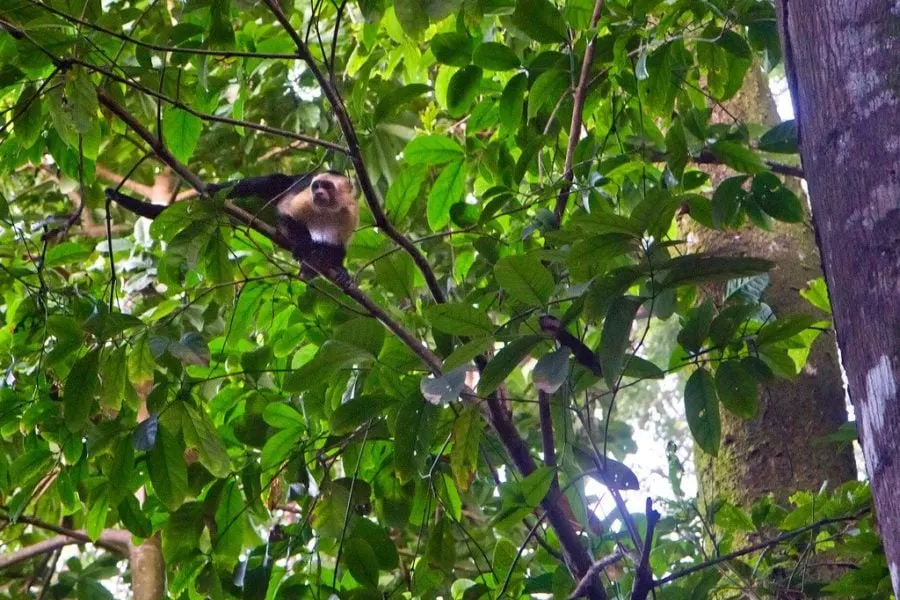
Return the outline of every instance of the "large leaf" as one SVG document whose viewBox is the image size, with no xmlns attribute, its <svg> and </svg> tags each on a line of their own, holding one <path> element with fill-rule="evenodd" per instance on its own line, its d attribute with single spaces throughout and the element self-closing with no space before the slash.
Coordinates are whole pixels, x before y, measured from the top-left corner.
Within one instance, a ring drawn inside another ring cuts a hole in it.
<svg viewBox="0 0 900 600">
<path fill-rule="evenodd" d="M 451 215 L 451 206 L 463 200 L 465 193 L 465 187 L 467 175 L 465 161 L 456 161 L 444 167 L 436 180 L 428 197 L 427 206 L 427 218 L 429 226 L 433 231 L 439 230 L 449 223 Z"/>
<path fill-rule="evenodd" d="M 447 89 L 447 97 L 448 111 L 451 117 L 457 118 L 463 116 L 469 109 L 479 91 L 483 75 L 482 69 L 473 64 L 458 71 L 452 76 Z"/>
<path fill-rule="evenodd" d="M 512 17 L 512 22 L 533 40 L 544 43 L 556 43 L 566 41 L 566 25 L 563 17 L 555 5 L 548 0 L 519 0 L 516 5 L 516 9 Z"/>
<path fill-rule="evenodd" d="M 432 135 L 414 138 L 403 150 L 405 161 L 412 165 L 437 165 L 460 160 L 464 155 L 464 149 L 453 139 L 445 136 Z"/>
<path fill-rule="evenodd" d="M 756 258 L 742 257 L 727 257 L 699 254 L 677 257 L 658 267 L 659 272 L 663 274 L 661 284 L 663 288 L 669 288 L 681 285 L 701 283 L 708 281 L 718 281 L 750 276 L 768 272 L 775 265 L 770 261 Z"/>
<path fill-rule="evenodd" d="M 79 359 L 73 366 L 66 380 L 63 397 L 63 402 L 66 428 L 73 432 L 79 431 L 87 424 L 99 385 L 98 371 L 100 353 L 99 349 L 94 349 Z"/>
<path fill-rule="evenodd" d="M 485 310 L 464 304 L 454 303 L 441 304 L 429 306 L 425 311 L 425 316 L 434 328 L 445 333 L 466 336 L 483 336 L 492 334 L 494 327 Z"/>
<path fill-rule="evenodd" d="M 691 432 L 698 445 L 708 454 L 717 455 L 721 437 L 721 425 L 715 384 L 712 375 L 704 368 L 699 368 L 691 375 L 686 384 L 684 393 L 686 418 Z"/>
<path fill-rule="evenodd" d="M 629 342 L 633 322 L 638 309 L 645 299 L 629 296 L 624 296 L 612 301 L 604 322 L 600 345 L 597 353 L 605 381 L 610 389 L 615 389 L 616 384 L 623 370 L 626 352 L 629 348 Z"/>
<path fill-rule="evenodd" d="M 528 305 L 541 306 L 546 304 L 554 290 L 555 285 L 551 273 L 546 269 L 538 258 L 532 255 L 521 255 L 502 258 L 494 267 L 494 272 L 498 282 L 505 292 L 512 298 Z"/>
<path fill-rule="evenodd" d="M 477 390 L 479 395 L 486 396 L 494 391 L 506 378 L 530 353 L 533 348 L 544 339 L 540 336 L 525 336 L 515 340 L 508 344 L 495 355 L 488 363 L 481 375 Z"/>
<path fill-rule="evenodd" d="M 172 108 L 164 111 L 163 122 L 163 134 L 165 143 L 174 156 L 181 162 L 187 162 L 192 156 L 203 129 L 203 123 L 198 117 L 178 108 Z"/>
<path fill-rule="evenodd" d="M 715 379 L 716 389 L 723 406 L 731 412 L 745 419 L 753 419 L 757 411 L 757 380 L 739 361 L 726 361 L 721 363 L 716 371 Z"/>
<path fill-rule="evenodd" d="M 179 437 L 160 422 L 156 443 L 150 451 L 148 457 L 148 469 L 153 488 L 160 500 L 171 510 L 177 509 L 182 503 L 186 495 L 188 487 L 187 469 L 184 459 L 184 446 Z"/>
<path fill-rule="evenodd" d="M 455 32 L 449 33 L 441 33 L 434 36 L 431 41 L 431 51 L 438 62 L 453 66 L 464 67 L 468 66 L 471 61 L 474 44 L 474 40 L 470 37 L 464 34 Z"/>
<path fill-rule="evenodd" d="M 780 221 L 792 223 L 802 222 L 805 216 L 802 204 L 798 196 L 786 186 L 773 173 L 764 173 L 754 177 L 751 187 L 751 198 L 770 216 Z"/>
</svg>

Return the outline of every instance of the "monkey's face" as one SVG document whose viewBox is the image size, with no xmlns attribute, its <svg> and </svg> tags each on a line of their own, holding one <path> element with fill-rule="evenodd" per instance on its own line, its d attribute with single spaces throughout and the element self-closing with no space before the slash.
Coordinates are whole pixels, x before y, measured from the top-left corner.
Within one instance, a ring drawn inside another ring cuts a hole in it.
<svg viewBox="0 0 900 600">
<path fill-rule="evenodd" d="M 326 177 L 322 177 L 314 180 L 311 185 L 312 191 L 313 203 L 318 209 L 326 211 L 335 211 L 340 210 L 341 206 L 337 198 L 337 188 L 334 181 L 330 178 Z"/>
</svg>

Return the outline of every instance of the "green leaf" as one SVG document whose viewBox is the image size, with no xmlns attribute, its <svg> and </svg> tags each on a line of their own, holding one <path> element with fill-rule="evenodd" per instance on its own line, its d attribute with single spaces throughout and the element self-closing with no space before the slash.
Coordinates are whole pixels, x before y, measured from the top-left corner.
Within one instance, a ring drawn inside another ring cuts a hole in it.
<svg viewBox="0 0 900 600">
<path fill-rule="evenodd" d="M 532 372 L 532 379 L 536 388 L 540 391 L 552 394 L 560 388 L 567 378 L 569 371 L 569 350 L 565 348 L 561 348 L 544 355 L 538 360 Z"/>
<path fill-rule="evenodd" d="M 226 564 L 233 564 L 239 556 L 242 550 L 246 515 L 245 505 L 241 496 L 237 480 L 233 478 L 227 481 L 222 490 L 215 513 L 215 522 L 214 555 Z"/>
<path fill-rule="evenodd" d="M 493 573 L 502 580 L 506 578 L 516 563 L 516 559 L 520 551 L 515 544 L 507 538 L 502 537 L 497 540 L 493 553 L 491 561 L 491 568 Z"/>
<path fill-rule="evenodd" d="M 112 461 L 106 474 L 110 485 L 108 493 L 110 499 L 113 504 L 117 504 L 129 494 L 131 479 L 134 469 L 134 448 L 130 436 L 123 436 L 116 445 L 116 449 L 112 457 Z"/>
<path fill-rule="evenodd" d="M 81 244 L 74 242 L 65 242 L 54 246 L 49 249 L 46 255 L 45 266 L 52 267 L 83 262 L 93 254 L 93 250 Z"/>
<path fill-rule="evenodd" d="M 398 20 L 407 36 L 415 38 L 422 31 L 428 27 L 429 19 L 427 15 L 422 9 L 420 0 L 396 0 L 393 7 Z"/>
<path fill-rule="evenodd" d="M 786 186 L 773 173 L 764 173 L 754 177 L 751 187 L 751 198 L 769 215 L 773 218 L 783 222 L 794 223 L 803 222 L 805 215 L 802 204 L 798 196 Z"/>
<path fill-rule="evenodd" d="M 385 209 L 392 222 L 403 221 L 418 198 L 428 173 L 424 165 L 411 165 L 401 171 L 391 184 L 385 198 Z"/>
<path fill-rule="evenodd" d="M 493 392 L 506 378 L 530 353 L 534 347 L 545 339 L 541 336 L 531 335 L 524 336 L 509 343 L 490 360 L 482 373 L 478 385 L 478 395 L 486 396 Z"/>
<path fill-rule="evenodd" d="M 66 427 L 73 433 L 81 431 L 87 423 L 91 414 L 91 410 L 99 385 L 98 371 L 100 353 L 99 349 L 94 349 L 76 361 L 66 379 L 63 397 L 63 407 Z"/>
<path fill-rule="evenodd" d="M 804 298 L 811 304 L 820 310 L 830 315 L 832 311 L 827 288 L 823 277 L 819 277 L 808 282 L 808 286 L 800 291 L 800 295 Z"/>
<path fill-rule="evenodd" d="M 300 450 L 299 443 L 303 435 L 303 428 L 299 427 L 293 427 L 278 432 L 267 439 L 261 453 L 260 464 L 261 469 L 266 472 L 280 464 L 295 452 Z"/>
<path fill-rule="evenodd" d="M 99 398 L 102 406 L 108 409 L 115 410 L 119 409 L 125 396 L 127 382 L 127 359 L 125 346 L 112 349 L 104 354 L 104 359 L 100 365 L 101 385 L 99 393 Z"/>
<path fill-rule="evenodd" d="M 318 351 L 315 357 L 307 363 L 285 376 L 282 388 L 286 391 L 294 393 L 304 391 L 328 379 L 336 373 L 350 366 L 367 363 L 373 359 L 371 354 L 353 345 L 329 339 Z"/>
<path fill-rule="evenodd" d="M 344 562 L 354 579 L 361 584 L 374 588 L 378 586 L 378 560 L 376 555 L 370 544 L 364 540 L 359 538 L 352 538 L 346 542 L 344 549 Z"/>
<path fill-rule="evenodd" d="M 475 407 L 468 407 L 462 410 L 454 422 L 452 435 L 453 443 L 450 458 L 451 469 L 457 486 L 464 491 L 468 490 L 478 466 L 480 442 L 482 436 L 483 426 L 480 413 Z"/>
<path fill-rule="evenodd" d="M 192 155 L 203 129 L 203 124 L 201 119 L 183 110 L 176 108 L 171 108 L 164 111 L 163 120 L 163 138 L 167 147 L 178 160 L 184 163 L 188 162 Z"/>
<path fill-rule="evenodd" d="M 742 257 L 728 257 L 698 254 L 677 257 L 658 267 L 660 273 L 664 273 L 661 283 L 663 289 L 682 285 L 693 284 L 709 281 L 718 281 L 750 276 L 768 272 L 775 265 L 770 261 L 756 258 Z"/>
<path fill-rule="evenodd" d="M 458 118 L 466 114 L 474 101 L 479 91 L 483 75 L 483 71 L 479 66 L 471 65 L 457 71 L 451 78 L 447 90 L 447 98 L 448 112 L 451 117 Z"/>
<path fill-rule="evenodd" d="M 463 200 L 465 195 L 467 172 L 464 161 L 457 161 L 446 166 L 441 172 L 434 184 L 428 197 L 427 206 L 427 220 L 432 231 L 438 231 L 447 225 L 450 220 L 452 205 Z"/>
<path fill-rule="evenodd" d="M 432 53 L 437 61 L 444 64 L 460 67 L 465 67 L 469 65 L 471 61 L 474 44 L 474 40 L 467 35 L 455 32 L 449 33 L 439 33 L 432 38 L 430 46 Z"/>
<path fill-rule="evenodd" d="M 613 300 L 609 308 L 603 326 L 600 344 L 597 352 L 597 356 L 602 368 L 604 378 L 609 388 L 614 389 L 623 370 L 626 352 L 629 348 L 630 335 L 634 319 L 638 309 L 643 303 L 645 299 L 632 296 L 624 296 Z"/>
<path fill-rule="evenodd" d="M 739 361 L 725 361 L 720 364 L 716 371 L 715 382 L 719 398 L 726 409 L 735 414 L 745 419 L 753 419 L 757 411 L 757 380 Z"/>
<path fill-rule="evenodd" d="M 741 208 L 748 194 L 742 187 L 747 178 L 746 176 L 738 176 L 729 178 L 720 183 L 714 192 L 711 202 L 712 214 L 712 220 L 715 227 L 721 229 L 731 227 L 737 227 L 741 224 L 742 218 Z"/>
<path fill-rule="evenodd" d="M 624 369 L 622 373 L 624 377 L 630 377 L 638 379 L 663 379 L 665 376 L 665 372 L 655 364 L 637 355 L 626 353 Z"/>
<path fill-rule="evenodd" d="M 715 312 L 712 301 L 707 298 L 702 304 L 693 308 L 688 311 L 684 320 L 681 331 L 677 334 L 677 341 L 687 350 L 693 353 L 699 352 L 708 336 Z"/>
<path fill-rule="evenodd" d="M 766 325 L 757 333 L 757 345 L 771 344 L 788 339 L 819 323 L 820 319 L 810 315 L 789 315 Z"/>
<path fill-rule="evenodd" d="M 443 360 L 442 371 L 450 371 L 466 365 L 473 361 L 475 357 L 483 353 L 493 345 L 494 341 L 493 337 L 482 337 L 466 343 L 458 347 L 448 356 Z"/>
<path fill-rule="evenodd" d="M 344 435 L 366 422 L 379 417 L 383 409 L 391 403 L 393 399 L 382 394 L 365 394 L 351 399 L 337 407 L 332 414 L 330 421 L 331 432 L 336 435 Z"/>
<path fill-rule="evenodd" d="M 89 505 L 89 509 L 85 521 L 85 533 L 93 540 L 97 540 L 103 532 L 105 528 L 109 511 L 110 498 L 107 492 L 108 485 L 103 484 L 91 493 L 92 499 Z"/>
<path fill-rule="evenodd" d="M 381 122 L 407 104 L 427 93 L 432 91 L 431 86 L 418 83 L 413 83 L 401 87 L 383 96 L 376 106 L 374 114 L 374 118 L 376 122 Z"/>
<path fill-rule="evenodd" d="M 30 148 L 38 140 L 43 128 L 42 101 L 36 93 L 36 88 L 32 83 L 24 86 L 18 98 L 12 113 L 15 117 L 14 126 L 14 131 L 18 142 L 23 149 Z"/>
<path fill-rule="evenodd" d="M 761 136 L 758 146 L 759 150 L 766 152 L 794 154 L 798 153 L 798 132 L 796 120 L 791 119 L 778 124 L 773 127 Z"/>
<path fill-rule="evenodd" d="M 180 438 L 167 428 L 164 424 L 160 422 L 156 442 L 148 454 L 148 467 L 151 483 L 160 501 L 168 507 L 170 511 L 177 509 L 183 502 L 188 489 L 187 470 L 184 458 L 184 446 Z"/>
<path fill-rule="evenodd" d="M 547 494 L 553 481 L 555 474 L 555 470 L 546 466 L 541 466 L 522 480 L 519 484 L 519 489 L 523 495 L 528 508 L 533 509 L 537 507 L 543 500 Z"/>
<path fill-rule="evenodd" d="M 89 72 L 79 67 L 71 70 L 66 80 L 65 91 L 67 106 L 76 130 L 83 135 L 88 134 L 95 125 L 98 118 L 99 105 L 96 91 L 90 79 Z"/>
<path fill-rule="evenodd" d="M 502 258 L 494 267 L 494 272 L 498 283 L 510 297 L 527 305 L 534 306 L 544 306 L 550 298 L 555 288 L 553 276 L 535 255 L 519 255 Z"/>
<path fill-rule="evenodd" d="M 513 24 L 535 41 L 543 43 L 560 43 L 566 41 L 567 30 L 565 21 L 562 15 L 554 4 L 548 0 L 519 0 L 516 5 L 516 9 L 512 16 Z"/>
<path fill-rule="evenodd" d="M 708 454 L 716 456 L 719 448 L 721 435 L 721 424 L 715 386 L 712 375 L 704 368 L 698 368 L 688 380 L 685 387 L 685 411 L 688 425 L 695 440 L 702 450 Z"/>
<path fill-rule="evenodd" d="M 294 428 L 301 428 L 305 426 L 305 419 L 294 407 L 288 404 L 277 402 L 268 404 L 264 409 L 262 415 L 264 421 L 268 424 L 279 429 Z"/>
<path fill-rule="evenodd" d="M 713 144 L 709 149 L 717 159 L 738 171 L 753 174 L 761 173 L 767 171 L 767 168 L 760 157 L 752 150 L 746 146 L 735 142 L 720 140 Z"/>
<path fill-rule="evenodd" d="M 227 477 L 231 471 L 230 459 L 222 440 L 206 413 L 186 405 L 182 425 L 186 446 L 197 450 L 199 462 L 214 476 L 218 478 Z"/>
<path fill-rule="evenodd" d="M 384 342 L 385 334 L 385 329 L 376 319 L 368 317 L 358 317 L 341 324 L 334 330 L 333 339 L 340 342 L 348 343 L 368 352 L 374 356 L 380 352 Z"/>
<path fill-rule="evenodd" d="M 515 131 L 521 123 L 525 101 L 525 94 L 528 84 L 528 76 L 524 73 L 518 73 L 512 78 L 508 82 L 501 95 L 500 102 L 500 120 L 502 128 L 509 131 Z"/>
<path fill-rule="evenodd" d="M 558 69 L 551 69 L 539 75 L 534 82 L 529 93 L 527 115 L 529 119 L 533 118 L 546 106 L 552 108 L 558 101 L 562 94 L 567 93 L 570 85 L 569 74 L 565 71 Z"/>
<path fill-rule="evenodd" d="M 505 71 L 519 68 L 521 63 L 515 52 L 505 45 L 497 42 L 486 42 L 477 47 L 474 53 L 473 60 L 474 64 L 486 70 L 495 71 Z"/>
<path fill-rule="evenodd" d="M 426 319 L 436 329 L 445 333 L 464 336 L 482 337 L 492 335 L 494 327 L 486 311 L 467 304 L 455 303 L 447 303 L 428 306 L 424 312 Z"/>
<path fill-rule="evenodd" d="M 717 508 L 715 513 L 714 522 L 716 526 L 730 532 L 732 531 L 753 532 L 757 530 L 750 515 L 743 510 L 728 502 L 726 502 Z"/>
<path fill-rule="evenodd" d="M 453 162 L 460 162 L 464 157 L 464 150 L 454 139 L 444 136 L 431 135 L 418 137 L 409 142 L 403 151 L 405 161 L 411 165 L 438 165 Z"/>
</svg>

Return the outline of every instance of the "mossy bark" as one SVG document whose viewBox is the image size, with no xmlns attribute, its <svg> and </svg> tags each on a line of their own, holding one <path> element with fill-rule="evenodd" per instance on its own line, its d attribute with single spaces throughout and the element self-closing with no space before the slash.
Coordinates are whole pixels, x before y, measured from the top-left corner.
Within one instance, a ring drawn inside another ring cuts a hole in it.
<svg viewBox="0 0 900 600">
<path fill-rule="evenodd" d="M 805 368 L 794 381 L 777 380 L 760 385 L 758 400 L 759 409 L 755 420 L 746 421 L 723 410 L 722 417 L 722 445 L 717 457 L 711 457 L 698 449 L 695 455 L 701 499 L 706 501 L 718 496 L 744 508 L 770 493 L 781 503 L 795 490 L 818 490 L 826 480 L 832 488 L 857 476 L 851 447 L 840 448 L 822 438 L 834 433 L 847 419 L 843 386 L 833 332 L 825 332 L 815 341 Z M 816 312 L 797 292 L 810 280 L 821 276 L 820 260 L 811 224 L 807 221 L 803 225 L 775 223 L 770 233 L 748 225 L 736 231 L 717 232 L 685 223 L 692 249 L 725 256 L 755 256 L 771 259 L 776 265 L 763 298 L 778 315 Z M 714 119 L 724 123 L 734 117 L 743 121 L 775 125 L 779 120 L 765 74 L 754 65 L 736 97 L 714 112 Z M 723 167 L 706 168 L 715 183 L 732 174 Z M 719 288 L 706 290 L 715 300 L 722 297 Z"/>
</svg>

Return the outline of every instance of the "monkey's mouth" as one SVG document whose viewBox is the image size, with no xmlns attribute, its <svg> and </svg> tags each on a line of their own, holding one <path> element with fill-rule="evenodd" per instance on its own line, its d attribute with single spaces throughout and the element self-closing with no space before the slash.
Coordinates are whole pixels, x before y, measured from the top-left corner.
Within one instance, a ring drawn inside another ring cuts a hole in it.
<svg viewBox="0 0 900 600">
<path fill-rule="evenodd" d="M 323 209 L 332 209 L 336 207 L 336 202 L 326 193 L 321 194 L 317 193 L 313 195 L 313 201 L 316 206 Z"/>
</svg>

